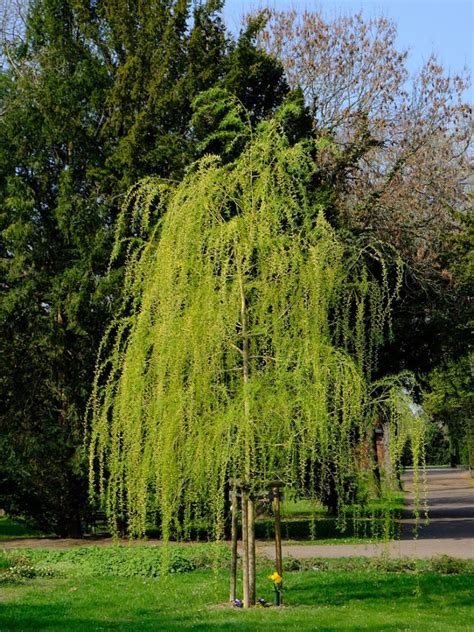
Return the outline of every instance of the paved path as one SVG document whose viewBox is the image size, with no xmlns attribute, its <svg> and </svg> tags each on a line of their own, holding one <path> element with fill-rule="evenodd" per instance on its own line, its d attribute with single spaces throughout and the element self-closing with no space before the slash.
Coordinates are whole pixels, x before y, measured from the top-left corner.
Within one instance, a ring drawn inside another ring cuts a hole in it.
<svg viewBox="0 0 474 632">
<path fill-rule="evenodd" d="M 385 553 L 392 557 L 406 557 L 428 558 L 443 554 L 459 558 L 474 559 L 474 480 L 466 470 L 456 470 L 440 469 L 427 471 L 427 489 L 430 523 L 420 527 L 418 538 L 414 541 L 412 533 L 414 521 L 412 514 L 413 500 L 413 483 L 411 474 L 404 476 L 404 485 L 407 492 L 407 509 L 402 520 L 402 535 L 400 540 L 384 544 L 296 545 L 283 546 L 283 555 L 299 558 L 372 557 Z M 80 539 L 80 540 L 36 538 L 0 541 L 0 548 L 16 548 L 25 547 L 58 548 L 64 549 L 86 544 L 97 545 L 107 545 L 112 543 L 111 538 L 99 539 Z M 258 548 L 259 552 L 274 559 L 274 547 L 262 543 Z M 161 542 L 149 539 L 148 545 L 156 545 Z M 144 544 L 135 540 L 133 544 Z"/>
<path fill-rule="evenodd" d="M 437 469 L 427 471 L 427 492 L 429 508 L 429 524 L 420 526 L 418 538 L 414 540 L 412 531 L 415 523 L 412 512 L 413 506 L 413 482 L 411 473 L 404 477 L 404 485 L 407 492 L 407 509 L 402 520 L 402 535 L 400 540 L 381 544 L 301 545 L 289 545 L 283 547 L 283 555 L 304 558 L 320 557 L 324 558 L 347 557 L 373 557 L 385 553 L 392 557 L 404 557 L 429 558 L 442 554 L 459 558 L 474 559 L 474 480 L 466 470 Z M 264 546 L 258 550 L 274 559 L 274 547 Z"/>
<path fill-rule="evenodd" d="M 433 540 L 446 539 L 457 540 L 474 539 L 474 480 L 468 471 L 459 469 L 441 469 L 427 470 L 427 485 L 429 512 L 429 523 L 420 525 L 419 540 Z M 411 531 L 415 522 L 412 517 L 414 492 L 412 475 L 404 476 L 404 486 L 407 493 L 405 518 L 401 521 L 404 528 L 402 532 L 402 539 L 407 540 L 412 539 Z"/>
</svg>

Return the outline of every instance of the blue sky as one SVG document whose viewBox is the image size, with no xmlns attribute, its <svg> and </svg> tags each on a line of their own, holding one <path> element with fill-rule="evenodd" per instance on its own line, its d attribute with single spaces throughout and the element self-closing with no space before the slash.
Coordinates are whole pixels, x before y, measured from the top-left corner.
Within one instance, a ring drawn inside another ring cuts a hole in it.
<svg viewBox="0 0 474 632">
<path fill-rule="evenodd" d="M 410 49 L 409 66 L 411 71 L 417 70 L 429 56 L 434 51 L 443 66 L 454 73 L 461 71 L 465 65 L 470 69 L 471 75 L 474 67 L 474 0 L 303 0 L 227 0 L 224 9 L 224 17 L 229 28 L 233 31 L 238 31 L 240 23 L 240 16 L 258 7 L 267 6 L 278 9 L 320 10 L 328 17 L 340 14 L 354 13 L 360 10 L 369 18 L 381 14 L 394 20 L 398 27 L 398 43 L 400 47 Z M 471 100 L 474 100 L 474 93 L 471 89 Z"/>
</svg>

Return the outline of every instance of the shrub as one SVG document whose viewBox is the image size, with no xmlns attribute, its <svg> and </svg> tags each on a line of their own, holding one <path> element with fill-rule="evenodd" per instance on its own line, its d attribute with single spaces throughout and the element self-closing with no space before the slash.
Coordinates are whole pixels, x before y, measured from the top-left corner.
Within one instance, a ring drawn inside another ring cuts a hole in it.
<svg viewBox="0 0 474 632">
<path fill-rule="evenodd" d="M 34 578 L 39 574 L 38 570 L 27 558 L 14 555 L 3 554 L 0 559 L 0 584 L 13 583 L 20 583 L 24 580 Z"/>
<path fill-rule="evenodd" d="M 442 555 L 431 560 L 431 571 L 442 574 L 474 574 L 474 565 L 472 561 L 455 558 L 446 555 Z"/>
<path fill-rule="evenodd" d="M 414 572 L 417 568 L 417 563 L 415 559 L 407 558 L 398 558 L 392 559 L 384 556 L 368 559 L 367 564 L 369 569 L 377 571 L 401 573 L 406 572 Z"/>
<path fill-rule="evenodd" d="M 283 563 L 283 570 L 289 572 L 294 571 L 298 571 L 302 570 L 303 566 L 302 561 L 296 558 L 289 556 L 288 556 L 284 558 Z"/>
</svg>

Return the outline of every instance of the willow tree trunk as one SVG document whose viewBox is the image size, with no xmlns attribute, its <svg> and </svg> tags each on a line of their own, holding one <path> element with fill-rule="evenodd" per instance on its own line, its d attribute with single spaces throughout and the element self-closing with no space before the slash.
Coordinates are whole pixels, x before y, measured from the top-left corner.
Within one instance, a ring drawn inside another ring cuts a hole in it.
<svg viewBox="0 0 474 632">
<path fill-rule="evenodd" d="M 244 556 L 243 581 L 244 585 L 244 607 L 249 607 L 255 605 L 256 599 L 256 581 L 255 528 L 255 512 L 254 503 L 250 496 L 248 489 L 244 489 L 242 495 L 242 522 L 245 527 L 245 536 L 243 527 L 242 532 Z M 249 427 L 250 411 L 247 389 L 250 373 L 250 360 L 247 317 L 246 297 L 241 272 L 239 282 L 240 287 L 241 309 L 242 361 L 244 396 L 244 413 L 247 428 Z M 250 485 L 251 477 L 251 462 L 250 443 L 247 438 L 246 444 L 245 465 L 245 486 Z"/>
<path fill-rule="evenodd" d="M 374 490 L 377 498 L 381 498 L 382 488 L 381 463 L 380 464 L 378 445 L 378 437 L 377 432 L 375 429 L 372 433 L 373 469 L 374 484 L 375 486 Z"/>
</svg>

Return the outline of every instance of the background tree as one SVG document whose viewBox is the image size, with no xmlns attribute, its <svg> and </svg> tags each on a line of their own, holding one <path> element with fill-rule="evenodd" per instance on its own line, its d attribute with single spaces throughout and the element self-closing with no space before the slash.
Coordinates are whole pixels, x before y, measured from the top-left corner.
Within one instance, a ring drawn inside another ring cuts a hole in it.
<svg viewBox="0 0 474 632">
<path fill-rule="evenodd" d="M 192 99 L 203 89 L 222 82 L 243 100 L 256 122 L 277 104 L 286 90 L 279 64 L 253 46 L 257 25 L 250 25 L 235 42 L 227 35 L 219 16 L 221 1 L 194 3 L 182 0 L 127 1 L 37 0 L 30 3 L 21 35 L 4 41 L 0 87 L 0 342 L 3 362 L 0 371 L 0 505 L 10 512 L 25 515 L 42 528 L 65 535 L 78 535 L 87 517 L 87 487 L 81 450 L 82 420 L 91 383 L 97 348 L 106 323 L 115 309 L 121 276 L 119 260 L 113 273 L 106 277 L 118 209 L 129 184 L 150 173 L 178 179 L 196 156 L 196 139 L 189 129 Z M 130 228 L 133 240 L 144 237 Z"/>
<path fill-rule="evenodd" d="M 326 20 L 318 13 L 268 12 L 269 22 L 260 37 L 261 46 L 281 58 L 290 88 L 301 88 L 312 116 L 314 134 L 325 143 L 327 172 L 322 164 L 321 177 L 330 180 L 338 194 L 333 196 L 333 224 L 350 233 L 355 239 L 378 238 L 397 248 L 406 264 L 404 285 L 394 315 L 394 342 L 381 351 L 380 372 L 409 369 L 421 374 L 427 373 L 451 351 L 456 355 L 455 347 L 466 343 L 466 316 L 469 310 L 466 295 L 459 292 L 448 262 L 454 238 L 463 233 L 463 219 L 471 206 L 465 183 L 470 171 L 468 147 L 472 136 L 472 111 L 465 98 L 470 79 L 467 73 L 448 76 L 433 56 L 413 77 L 409 75 L 406 64 L 407 52 L 395 48 L 396 26 L 385 18 L 364 19 L 361 14 Z M 453 333 L 462 331 L 464 338 L 455 339 Z"/>
<path fill-rule="evenodd" d="M 463 357 L 456 361 L 451 360 L 444 365 L 434 370 L 429 377 L 430 392 L 426 399 L 426 407 L 433 417 L 434 423 L 446 431 L 449 447 L 449 463 L 453 468 L 461 463 L 474 467 L 474 417 L 472 412 L 474 403 L 474 381 L 473 377 L 474 369 L 472 354 Z"/>
<path fill-rule="evenodd" d="M 445 319 L 445 326 L 449 331 L 449 336 L 445 336 L 439 354 L 440 360 L 435 368 L 425 378 L 428 390 L 426 405 L 433 418 L 433 422 L 446 437 L 449 449 L 449 461 L 451 465 L 467 463 L 474 468 L 474 455 L 473 374 L 472 340 L 474 281 L 474 253 L 472 248 L 473 240 L 474 217 L 471 213 L 459 214 L 458 220 L 462 230 L 448 237 L 448 251 L 443 260 L 447 287 L 449 291 L 444 303 L 439 308 L 440 317 Z"/>
<path fill-rule="evenodd" d="M 472 135 L 471 107 L 465 101 L 465 92 L 470 83 L 468 74 L 448 76 L 432 56 L 416 75 L 409 76 L 406 64 L 407 52 L 396 49 L 396 25 L 384 17 L 366 19 L 359 14 L 326 20 L 318 13 L 285 13 L 269 12 L 269 22 L 260 37 L 261 46 L 281 58 L 290 87 L 302 89 L 313 118 L 314 131 L 318 136 L 331 138 L 339 150 L 327 158 L 337 162 L 340 154 L 344 155 L 344 195 L 339 197 L 337 206 L 340 224 L 357 233 L 369 233 L 393 244 L 401 253 L 411 272 L 426 283 L 432 283 L 439 274 L 439 256 L 444 234 L 457 226 L 451 210 L 465 209 L 468 203 L 463 182 L 469 171 L 468 145 Z"/>
</svg>

